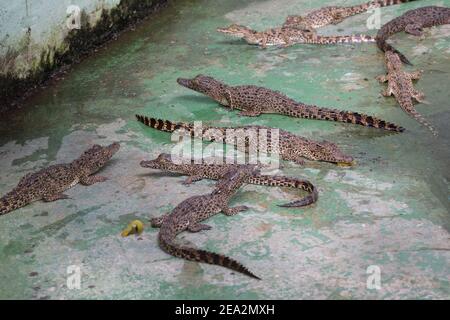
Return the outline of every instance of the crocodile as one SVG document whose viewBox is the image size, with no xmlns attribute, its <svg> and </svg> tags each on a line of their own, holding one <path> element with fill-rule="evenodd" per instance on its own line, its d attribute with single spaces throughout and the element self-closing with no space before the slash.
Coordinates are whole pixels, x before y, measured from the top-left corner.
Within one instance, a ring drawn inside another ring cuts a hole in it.
<svg viewBox="0 0 450 320">
<path fill-rule="evenodd" d="M 200 223 L 204 220 L 221 212 L 228 216 L 232 216 L 248 209 L 246 206 L 229 207 L 228 204 L 231 198 L 256 169 L 255 165 L 246 165 L 239 168 L 234 168 L 227 172 L 223 178 L 217 182 L 215 188 L 211 193 L 203 195 L 191 197 L 183 201 L 173 209 L 171 213 L 165 214 L 163 216 L 151 219 L 151 223 L 152 227 L 160 227 L 160 231 L 158 237 L 160 247 L 166 252 L 174 256 L 188 260 L 212 264 L 222 266 L 260 280 L 260 278 L 251 272 L 239 262 L 226 256 L 212 252 L 179 245 L 175 243 L 175 239 L 178 234 L 186 230 L 190 232 L 199 232 L 203 230 L 210 230 L 211 226 Z"/>
<path fill-rule="evenodd" d="M 407 11 L 402 15 L 390 21 L 384 25 L 382 27 L 378 32 L 376 38 L 377 45 L 383 52 L 388 51 L 392 51 L 398 54 L 402 62 L 411 65 L 413 64 L 400 52 L 387 42 L 387 39 L 392 35 L 399 32 L 404 31 L 407 33 L 417 36 L 421 36 L 423 33 L 423 28 L 446 24 L 450 24 L 450 8 L 446 7 L 431 6 L 427 6 Z"/>
<path fill-rule="evenodd" d="M 344 19 L 367 11 L 371 9 L 389 6 L 416 0 L 374 0 L 361 4 L 347 7 L 335 6 L 327 6 L 313 11 L 304 16 L 296 15 L 292 15 L 288 16 L 283 25 L 283 27 L 294 28 L 313 32 L 317 29 L 328 25 L 341 23 Z"/>
<path fill-rule="evenodd" d="M 240 168 L 244 164 L 224 164 L 206 163 L 206 161 L 202 163 L 177 163 L 173 161 L 170 154 L 162 153 L 156 159 L 140 162 L 141 167 L 163 170 L 171 172 L 184 174 L 189 176 L 184 183 L 189 184 L 206 178 L 216 180 L 220 179 L 229 171 L 234 168 Z M 268 175 L 263 175 L 258 172 L 248 178 L 244 183 L 259 185 L 285 187 L 290 187 L 305 190 L 310 194 L 300 200 L 281 205 L 279 207 L 301 207 L 309 205 L 317 201 L 318 197 L 318 191 L 312 183 L 306 180 L 282 176 Z"/>
<path fill-rule="evenodd" d="M 261 32 L 253 30 L 248 27 L 236 24 L 229 25 L 231 26 L 217 28 L 217 31 L 225 34 L 244 39 L 249 45 L 257 45 L 263 48 L 270 46 L 274 46 L 287 47 L 296 44 L 317 44 L 321 45 L 347 43 L 374 43 L 376 38 L 366 35 L 345 35 L 325 36 L 317 35 L 315 31 L 301 30 L 300 29 L 284 27 L 272 28 Z"/>
<path fill-rule="evenodd" d="M 266 151 L 271 154 L 277 154 L 284 160 L 292 161 L 298 164 L 304 164 L 303 158 L 316 161 L 321 161 L 334 163 L 340 165 L 352 165 L 354 161 L 352 157 L 343 153 L 335 144 L 327 141 L 317 142 L 293 134 L 284 130 L 270 127 L 253 125 L 236 127 L 216 127 L 202 126 L 196 130 L 195 124 L 180 122 L 176 123 L 169 121 L 140 115 L 136 115 L 137 120 L 150 127 L 161 131 L 172 132 L 179 130 L 189 134 L 194 137 L 201 138 L 205 140 L 235 144 L 234 143 L 236 137 L 245 137 L 245 149 L 241 148 L 240 143 L 237 144 L 238 150 L 255 154 Z M 258 150 L 260 142 L 263 138 L 267 138 L 267 150 Z M 257 138 L 258 133 L 261 136 Z"/>
<path fill-rule="evenodd" d="M 120 147 L 119 143 L 115 142 L 107 146 L 94 145 L 83 153 L 79 158 L 69 163 L 52 165 L 36 172 L 25 175 L 19 182 L 15 188 L 0 199 L 0 215 L 6 214 L 12 211 L 25 206 L 35 201 L 41 200 L 48 202 L 70 198 L 63 192 L 79 183 L 87 186 L 104 181 L 108 178 L 93 174 L 101 169 L 112 156 L 118 151 Z"/>
<path fill-rule="evenodd" d="M 410 73 L 403 71 L 401 59 L 398 54 L 392 51 L 385 51 L 385 61 L 387 66 L 388 72 L 386 75 L 381 75 L 376 78 L 381 82 L 388 82 L 388 88 L 381 93 L 385 96 L 389 96 L 394 95 L 402 109 L 412 116 L 420 123 L 426 127 L 435 135 L 438 134 L 436 130 L 414 109 L 413 98 L 419 102 L 424 102 L 424 94 L 414 88 L 412 80 L 417 80 L 420 78 L 422 71 L 417 71 Z"/>
<path fill-rule="evenodd" d="M 379 128 L 390 131 L 403 132 L 404 128 L 369 115 L 361 114 L 356 112 L 342 111 L 326 108 L 321 108 L 314 105 L 308 105 L 294 100 L 279 92 L 262 87 L 252 85 L 230 86 L 214 78 L 200 74 L 192 79 L 177 78 L 177 81 L 180 85 L 208 96 L 216 101 L 223 106 L 233 109 L 235 108 L 241 110 L 240 115 L 247 116 L 258 116 L 263 113 L 275 113 L 300 118 L 334 121 L 340 122 L 357 124 L 363 126 Z"/>
</svg>

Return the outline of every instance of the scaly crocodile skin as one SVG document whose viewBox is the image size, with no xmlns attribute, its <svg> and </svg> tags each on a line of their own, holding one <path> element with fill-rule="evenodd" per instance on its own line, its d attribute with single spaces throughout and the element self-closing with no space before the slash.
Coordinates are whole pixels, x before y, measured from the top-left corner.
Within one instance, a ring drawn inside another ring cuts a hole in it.
<svg viewBox="0 0 450 320">
<path fill-rule="evenodd" d="M 153 118 L 140 115 L 136 115 L 137 119 L 145 125 L 161 131 L 169 132 L 173 132 L 179 129 L 184 131 L 192 136 L 204 139 L 205 140 L 229 143 L 233 143 L 237 133 L 241 132 L 243 137 L 245 137 L 245 149 L 240 151 L 256 154 L 260 151 L 266 152 L 272 154 L 278 154 L 284 160 L 292 161 L 299 164 L 304 164 L 303 157 L 310 160 L 330 162 L 337 164 L 352 165 L 353 161 L 352 157 L 345 154 L 333 143 L 325 141 L 319 142 L 313 141 L 293 134 L 284 130 L 262 126 L 221 127 L 214 127 L 202 126 L 200 132 L 194 128 L 194 125 L 189 123 L 174 123 L 170 121 Z M 263 133 L 268 135 L 262 138 L 267 138 L 267 150 L 258 150 L 259 146 L 258 137 L 253 134 Z M 279 132 L 279 140 L 272 144 L 272 132 Z M 238 151 L 241 145 L 237 143 Z"/>
<path fill-rule="evenodd" d="M 280 46 L 285 47 L 297 44 L 321 44 L 319 45 L 346 43 L 352 43 L 375 42 L 375 39 L 367 35 L 323 36 L 317 35 L 315 31 L 304 30 L 293 28 L 284 27 L 278 28 L 273 28 L 260 32 L 251 29 L 245 26 L 234 24 L 223 28 L 217 28 L 217 31 L 223 33 L 236 37 L 244 39 L 248 44 L 261 46 L 262 48 L 266 48 L 268 46 Z"/>
<path fill-rule="evenodd" d="M 420 123 L 426 127 L 435 135 L 437 135 L 437 131 L 414 109 L 413 98 L 420 103 L 424 98 L 424 94 L 414 88 L 412 80 L 420 79 L 421 71 L 410 73 L 403 71 L 402 67 L 402 63 L 398 54 L 391 51 L 386 51 L 385 55 L 385 59 L 388 71 L 387 75 L 383 75 L 376 78 L 381 82 L 388 82 L 388 88 L 383 93 L 384 96 L 389 96 L 394 95 L 399 104 L 403 109 Z"/>
<path fill-rule="evenodd" d="M 383 52 L 392 51 L 398 54 L 402 62 L 411 65 L 411 62 L 401 53 L 389 44 L 387 43 L 387 39 L 394 34 L 403 31 L 416 36 L 421 36 L 423 32 L 422 29 L 429 27 L 446 24 L 450 24 L 450 8 L 434 6 L 429 6 L 411 10 L 409 10 L 401 16 L 394 19 L 385 24 L 378 32 L 376 37 L 377 45 Z"/>
<path fill-rule="evenodd" d="M 149 168 L 163 170 L 170 172 L 179 173 L 189 175 L 185 182 L 187 184 L 207 178 L 216 180 L 220 179 L 230 170 L 234 168 L 238 168 L 242 166 L 242 164 L 224 164 L 202 163 L 184 163 L 178 164 L 173 161 L 170 154 L 161 153 L 156 159 L 147 161 L 141 161 L 140 165 L 145 168 Z M 269 175 L 262 175 L 258 172 L 249 178 L 245 183 L 259 185 L 285 187 L 290 187 L 304 190 L 308 192 L 308 196 L 296 201 L 279 206 L 286 207 L 300 207 L 309 205 L 317 201 L 318 197 L 318 192 L 314 185 L 308 181 L 290 177 Z"/>
<path fill-rule="evenodd" d="M 416 0 L 374 0 L 363 4 L 345 7 L 335 6 L 328 6 L 313 11 L 304 16 L 294 15 L 288 16 L 283 26 L 284 27 L 294 28 L 314 32 L 314 30 L 331 24 L 338 24 L 348 17 L 368 11 L 370 9 L 389 6 Z"/>
<path fill-rule="evenodd" d="M 52 201 L 68 198 L 68 196 L 61 193 L 79 183 L 86 185 L 91 185 L 95 183 L 105 181 L 105 177 L 92 175 L 102 168 L 111 157 L 118 151 L 120 147 L 119 143 L 114 143 L 105 147 L 99 145 L 95 145 L 86 151 L 77 159 L 70 163 L 53 165 L 33 173 L 29 173 L 23 177 L 15 188 L 0 199 L 0 215 L 2 215 L 27 205 L 37 200 Z"/>
<path fill-rule="evenodd" d="M 197 249 L 179 245 L 175 243 L 175 239 L 178 234 L 186 230 L 192 232 L 197 232 L 212 229 L 209 225 L 199 223 L 202 221 L 221 212 L 228 216 L 232 216 L 242 211 L 248 210 L 246 206 L 239 206 L 231 208 L 228 205 L 231 198 L 242 185 L 253 173 L 257 167 L 250 165 L 246 165 L 239 168 L 234 168 L 227 172 L 223 178 L 217 182 L 215 189 L 209 194 L 191 197 L 185 200 L 175 207 L 172 212 L 151 220 L 152 226 L 161 228 L 158 236 L 160 247 L 165 251 L 173 256 L 189 260 L 222 266 L 249 276 L 256 279 L 260 279 L 239 262 L 226 256 L 212 252 Z"/>
<path fill-rule="evenodd" d="M 298 102 L 277 91 L 252 85 L 230 86 L 209 76 L 199 75 L 192 79 L 177 78 L 177 81 L 180 85 L 206 95 L 223 105 L 232 109 L 235 108 L 241 110 L 240 115 L 247 116 L 258 116 L 263 113 L 276 113 L 294 117 L 321 120 L 335 121 L 340 122 L 357 124 L 362 126 L 379 128 L 384 130 L 402 132 L 404 128 L 369 115 L 359 113 L 319 107 Z"/>
</svg>

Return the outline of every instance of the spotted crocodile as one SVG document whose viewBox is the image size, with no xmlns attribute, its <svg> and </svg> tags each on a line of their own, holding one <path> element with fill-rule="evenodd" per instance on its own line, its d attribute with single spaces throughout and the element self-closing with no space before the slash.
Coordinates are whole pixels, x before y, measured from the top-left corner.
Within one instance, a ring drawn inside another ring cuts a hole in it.
<svg viewBox="0 0 450 320">
<path fill-rule="evenodd" d="M 313 11 L 304 16 L 294 15 L 288 16 L 282 27 L 295 28 L 312 32 L 319 28 L 332 24 L 338 24 L 348 17 L 363 13 L 371 9 L 383 7 L 414 1 L 416 0 L 374 0 L 361 4 L 347 7 L 335 6 L 328 6 Z"/>
<path fill-rule="evenodd" d="M 172 160 L 171 154 L 161 153 L 156 159 L 147 161 L 141 161 L 140 165 L 145 168 L 149 168 L 163 170 L 171 172 L 184 174 L 189 176 L 184 183 L 187 184 L 207 178 L 217 180 L 222 178 L 231 169 L 240 167 L 244 164 L 226 164 L 204 163 L 178 163 Z M 307 196 L 297 201 L 294 201 L 287 204 L 279 205 L 281 207 L 301 207 L 309 205 L 317 201 L 318 197 L 318 191 L 312 183 L 306 180 L 282 176 L 268 175 L 263 175 L 258 172 L 251 176 L 245 183 L 259 185 L 285 187 L 290 187 L 304 190 L 309 193 Z"/>
<path fill-rule="evenodd" d="M 223 106 L 233 109 L 237 109 L 241 110 L 240 115 L 247 116 L 258 116 L 263 113 L 280 114 L 293 117 L 310 119 L 334 121 L 355 124 L 368 127 L 374 127 L 390 131 L 403 132 L 404 128 L 395 124 L 384 121 L 375 117 L 359 113 L 319 107 L 298 102 L 277 91 L 272 90 L 262 87 L 252 85 L 230 86 L 218 80 L 208 76 L 198 75 L 192 79 L 178 78 L 177 81 L 180 85 L 208 96 Z"/>
<path fill-rule="evenodd" d="M 450 24 L 450 8 L 434 6 L 427 6 L 407 11 L 402 15 L 390 21 L 384 25 L 382 27 L 378 32 L 376 37 L 377 45 L 383 52 L 392 51 L 398 54 L 402 62 L 411 65 L 413 64 L 401 53 L 386 41 L 390 36 L 401 31 L 417 36 L 421 36 L 423 32 L 423 28 L 446 24 Z"/>
<path fill-rule="evenodd" d="M 303 158 L 311 160 L 329 162 L 341 165 L 352 165 L 354 161 L 352 157 L 343 153 L 335 144 L 327 141 L 317 142 L 298 136 L 284 130 L 262 126 L 218 127 L 202 126 L 198 128 L 193 124 L 180 122 L 176 123 L 167 120 L 163 120 L 136 114 L 137 120 L 150 127 L 161 131 L 172 132 L 179 130 L 194 137 L 201 138 L 204 140 L 235 144 L 236 139 L 244 138 L 245 145 L 243 148 L 240 143 L 237 143 L 237 150 L 255 155 L 262 152 L 266 152 L 272 154 L 277 154 L 284 160 L 292 161 L 298 164 L 304 164 Z M 266 150 L 259 150 L 261 140 L 267 140 Z"/>
<path fill-rule="evenodd" d="M 261 46 L 262 48 L 266 48 L 268 46 L 274 46 L 287 47 L 296 44 L 316 44 L 320 45 L 350 43 L 374 43 L 376 38 L 366 35 L 347 35 L 325 36 L 317 35 L 315 31 L 303 30 L 285 27 L 273 28 L 260 32 L 253 30 L 248 27 L 236 24 L 235 24 L 222 28 L 217 28 L 217 31 L 225 34 L 244 39 L 248 44 Z"/>
<path fill-rule="evenodd" d="M 160 227 L 160 231 L 158 237 L 160 247 L 166 252 L 174 256 L 188 260 L 212 264 L 222 266 L 260 280 L 260 278 L 251 272 L 239 262 L 226 256 L 212 252 L 179 245 L 175 243 L 175 239 L 178 234 L 184 231 L 197 232 L 204 230 L 210 230 L 211 226 L 200 223 L 202 221 L 221 212 L 228 216 L 233 216 L 240 212 L 249 209 L 245 206 L 239 206 L 230 208 L 228 204 L 231 198 L 243 184 L 247 180 L 252 176 L 256 166 L 249 165 L 245 165 L 238 168 L 234 168 L 227 172 L 222 179 L 218 181 L 214 189 L 211 193 L 204 195 L 190 197 L 182 202 L 173 209 L 171 213 L 150 220 L 153 227 Z"/>
<path fill-rule="evenodd" d="M 426 127 L 435 135 L 437 135 L 437 131 L 414 109 L 413 99 L 419 102 L 424 101 L 424 94 L 414 88 L 412 80 L 418 80 L 421 75 L 421 71 L 417 71 L 410 73 L 403 71 L 401 59 L 398 54 L 392 51 L 385 51 L 385 59 L 388 71 L 387 75 L 378 76 L 377 79 L 381 82 L 388 82 L 388 87 L 382 94 L 385 96 L 389 96 L 394 95 L 402 109 L 408 113 L 420 123 Z"/>
<path fill-rule="evenodd" d="M 119 143 L 112 143 L 111 145 L 104 147 L 96 145 L 87 150 L 77 159 L 70 163 L 53 165 L 33 173 L 29 173 L 23 177 L 15 188 L 0 199 L 0 216 L 14 210 L 25 206 L 35 201 L 42 200 L 49 202 L 69 198 L 63 192 L 79 183 L 88 186 L 98 182 L 106 181 L 105 177 L 93 174 L 100 170 L 114 154 L 118 151 L 120 147 Z"/>
</svg>

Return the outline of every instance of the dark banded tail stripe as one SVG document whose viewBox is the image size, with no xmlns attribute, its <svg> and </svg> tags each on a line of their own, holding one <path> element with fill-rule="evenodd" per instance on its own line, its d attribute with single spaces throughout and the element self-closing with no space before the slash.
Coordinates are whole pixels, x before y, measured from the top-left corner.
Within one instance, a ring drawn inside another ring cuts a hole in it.
<svg viewBox="0 0 450 320">
<path fill-rule="evenodd" d="M 237 261 L 233 259 L 223 255 L 208 251 L 185 247 L 178 246 L 170 241 L 166 241 L 163 237 L 159 236 L 161 247 L 168 253 L 174 256 L 188 260 L 217 265 L 224 267 L 229 269 L 246 275 L 251 277 L 255 279 L 262 280 L 250 271 L 243 265 Z"/>
</svg>

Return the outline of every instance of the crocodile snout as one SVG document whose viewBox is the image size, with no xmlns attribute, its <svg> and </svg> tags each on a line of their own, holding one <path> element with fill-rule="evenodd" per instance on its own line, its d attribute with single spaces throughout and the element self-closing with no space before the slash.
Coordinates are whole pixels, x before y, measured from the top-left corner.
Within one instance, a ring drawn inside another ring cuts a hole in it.
<svg viewBox="0 0 450 320">
<path fill-rule="evenodd" d="M 146 168 L 152 168 L 153 166 L 153 161 L 149 161 L 143 160 L 140 162 L 140 166 Z"/>
<path fill-rule="evenodd" d="M 187 88 L 192 89 L 192 80 L 190 79 L 181 78 L 177 78 L 177 83 Z"/>
</svg>

